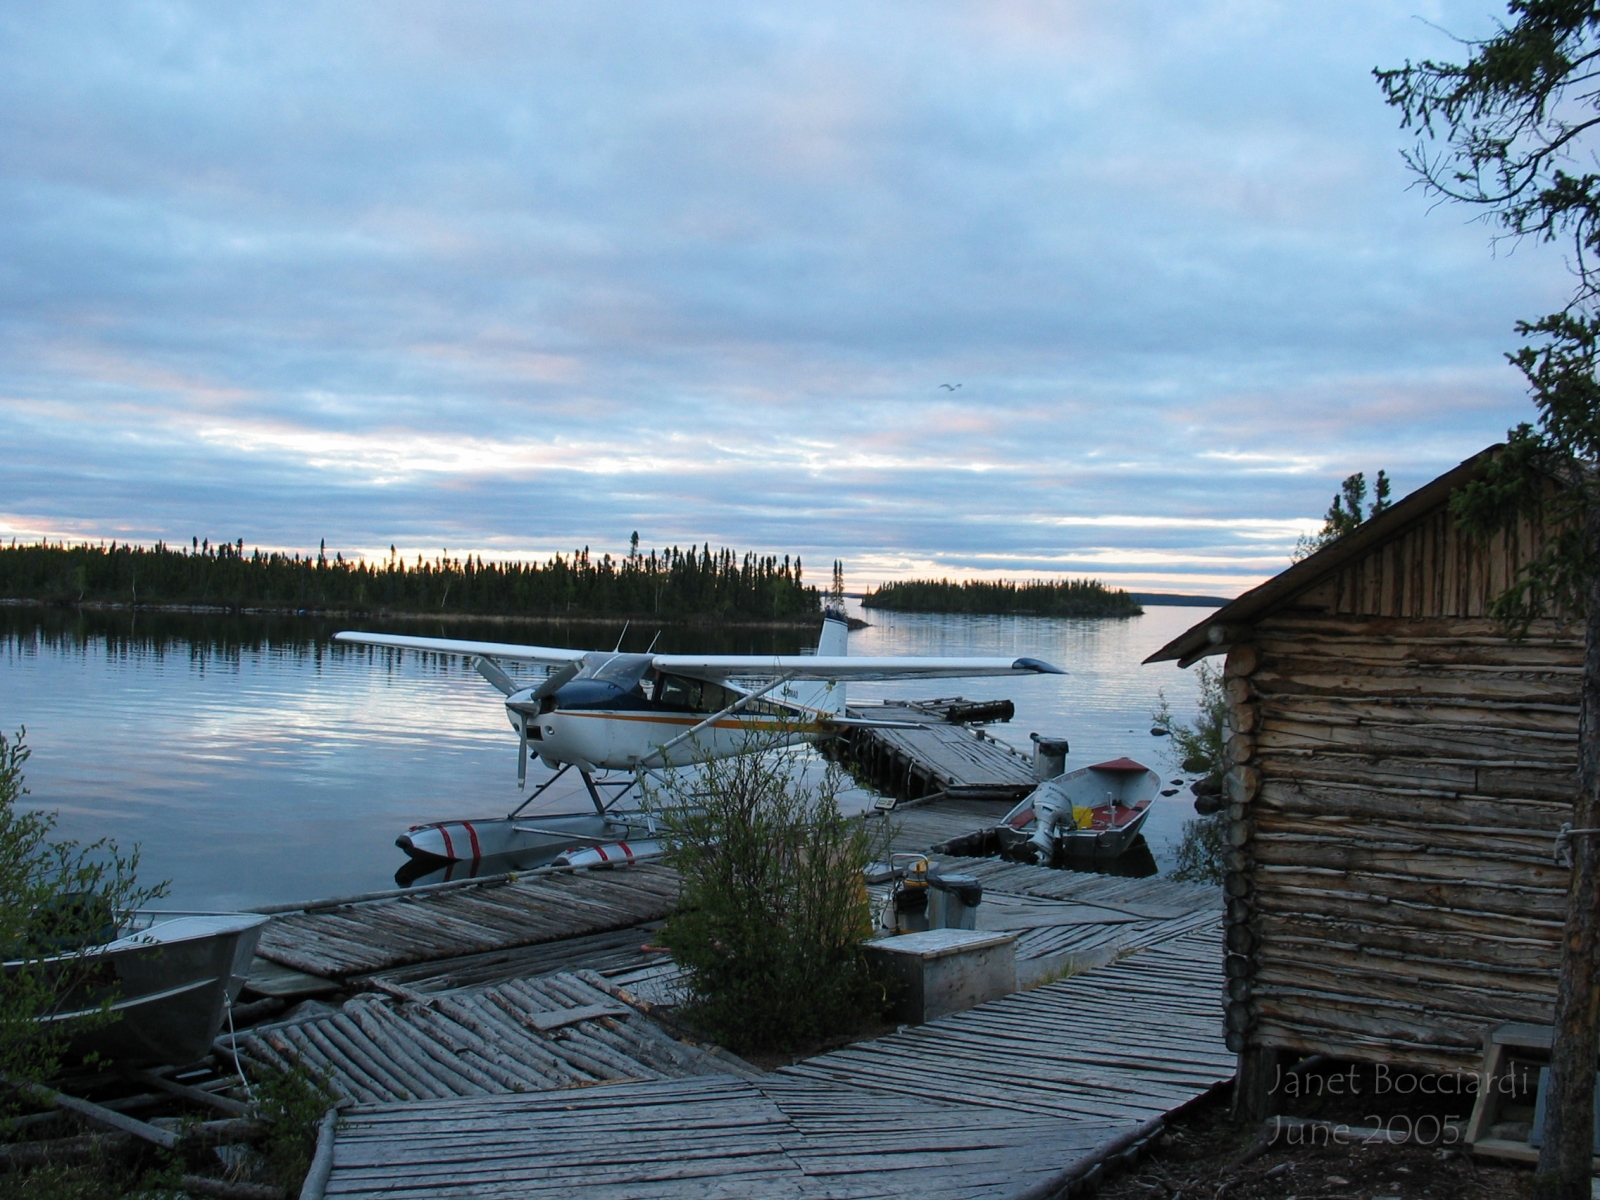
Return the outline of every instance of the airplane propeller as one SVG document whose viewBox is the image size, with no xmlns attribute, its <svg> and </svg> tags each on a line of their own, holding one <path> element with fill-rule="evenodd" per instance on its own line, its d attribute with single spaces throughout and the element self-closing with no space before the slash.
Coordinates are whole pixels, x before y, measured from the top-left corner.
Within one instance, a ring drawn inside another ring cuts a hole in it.
<svg viewBox="0 0 1600 1200">
<path fill-rule="evenodd" d="M 527 723 L 530 718 L 524 715 L 519 726 L 519 754 L 517 772 L 517 781 L 519 789 L 524 789 L 526 785 L 528 750 L 528 744 Z"/>
<path fill-rule="evenodd" d="M 473 664 L 478 673 L 505 695 L 509 696 L 517 690 L 515 682 L 506 672 L 490 659 L 480 656 L 475 658 Z"/>
<path fill-rule="evenodd" d="M 520 714 L 519 731 L 519 753 L 517 779 L 519 788 L 525 787 L 528 752 L 528 723 L 539 716 L 543 700 L 553 694 L 579 674 L 582 663 L 572 662 L 550 673 L 545 680 L 520 699 L 508 699 L 506 707 Z M 491 667 L 500 675 L 509 680 L 503 671 L 486 660 L 479 659 L 478 670 L 499 688 L 499 682 L 483 668 L 486 664 Z"/>
</svg>

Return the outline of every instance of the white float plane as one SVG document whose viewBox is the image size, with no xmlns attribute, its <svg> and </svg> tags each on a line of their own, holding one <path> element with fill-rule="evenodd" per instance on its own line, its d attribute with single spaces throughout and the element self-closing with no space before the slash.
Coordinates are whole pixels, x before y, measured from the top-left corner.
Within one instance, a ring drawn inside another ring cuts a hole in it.
<svg viewBox="0 0 1600 1200">
<path fill-rule="evenodd" d="M 506 818 L 415 827 L 398 841 L 411 855 L 450 859 L 477 858 L 530 846 L 528 836 L 542 831 L 514 825 L 516 815 L 571 767 L 578 770 L 602 820 L 642 773 L 830 736 L 845 726 L 891 724 L 850 718 L 844 713 L 847 682 L 1066 673 L 1036 658 L 852 657 L 847 654 L 847 624 L 842 614 L 829 610 L 815 654 L 791 656 L 640 654 L 360 632 L 336 632 L 338 642 L 472 657 L 476 670 L 504 694 L 506 714 L 519 737 L 518 784 L 524 787 L 530 751 L 557 773 Z M 534 686 L 519 686 L 496 660 L 545 666 L 550 673 Z M 609 801 L 602 799 L 592 773 L 607 770 L 627 771 L 630 778 Z M 581 837 L 604 850 L 596 835 Z M 551 836 L 573 836 L 552 828 Z"/>
</svg>

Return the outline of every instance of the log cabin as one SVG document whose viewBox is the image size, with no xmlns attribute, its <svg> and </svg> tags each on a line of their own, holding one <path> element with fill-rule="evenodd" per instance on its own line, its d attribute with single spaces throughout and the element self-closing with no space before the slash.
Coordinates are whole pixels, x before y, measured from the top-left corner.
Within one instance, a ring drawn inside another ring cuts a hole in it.
<svg viewBox="0 0 1600 1200">
<path fill-rule="evenodd" d="M 1240 1108 L 1261 1116 L 1270 1110 L 1266 1089 L 1285 1053 L 1395 1064 L 1432 1071 L 1476 1070 L 1488 1028 L 1505 1021 L 1548 1023 L 1552 1019 L 1569 871 L 1554 860 L 1556 836 L 1571 815 L 1576 784 L 1583 627 L 1581 619 L 1557 615 L 1513 638 L 1489 616 L 1491 604 L 1544 543 L 1539 528 L 1528 524 L 1492 538 L 1475 539 L 1459 528 L 1450 511 L 1450 494 L 1481 471 L 1497 448 L 1489 448 L 1213 614 L 1146 660 L 1191 663 L 1220 654 L 1228 703 L 1225 1021 L 1229 1048 L 1239 1055 Z"/>
</svg>

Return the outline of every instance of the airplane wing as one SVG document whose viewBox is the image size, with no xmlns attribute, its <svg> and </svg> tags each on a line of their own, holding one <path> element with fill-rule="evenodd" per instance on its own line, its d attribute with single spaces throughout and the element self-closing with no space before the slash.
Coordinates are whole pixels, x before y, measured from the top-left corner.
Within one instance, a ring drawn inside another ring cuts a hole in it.
<svg viewBox="0 0 1600 1200">
<path fill-rule="evenodd" d="M 333 641 L 380 647 L 413 649 L 438 653 L 495 658 L 554 665 L 582 662 L 586 652 L 580 650 L 452 639 L 344 631 L 333 634 Z"/>
<path fill-rule="evenodd" d="M 656 655 L 652 662 L 657 671 L 717 682 L 733 678 L 771 678 L 785 675 L 799 680 L 846 681 L 878 681 L 1042 674 L 1067 674 L 1061 669 L 1034 658 L 887 657 L 814 656 Z"/>
</svg>

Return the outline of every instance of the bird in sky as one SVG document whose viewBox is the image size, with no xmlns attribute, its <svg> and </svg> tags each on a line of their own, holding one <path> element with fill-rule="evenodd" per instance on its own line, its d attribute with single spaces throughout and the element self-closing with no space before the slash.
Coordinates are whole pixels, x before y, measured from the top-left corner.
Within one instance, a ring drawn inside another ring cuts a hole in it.
<svg viewBox="0 0 1600 1200">
<path fill-rule="evenodd" d="M 948 383 L 944 383 L 940 385 L 940 387 L 948 390 L 953 391 L 963 386 L 962 384 L 958 383 L 953 385 Z"/>
</svg>

